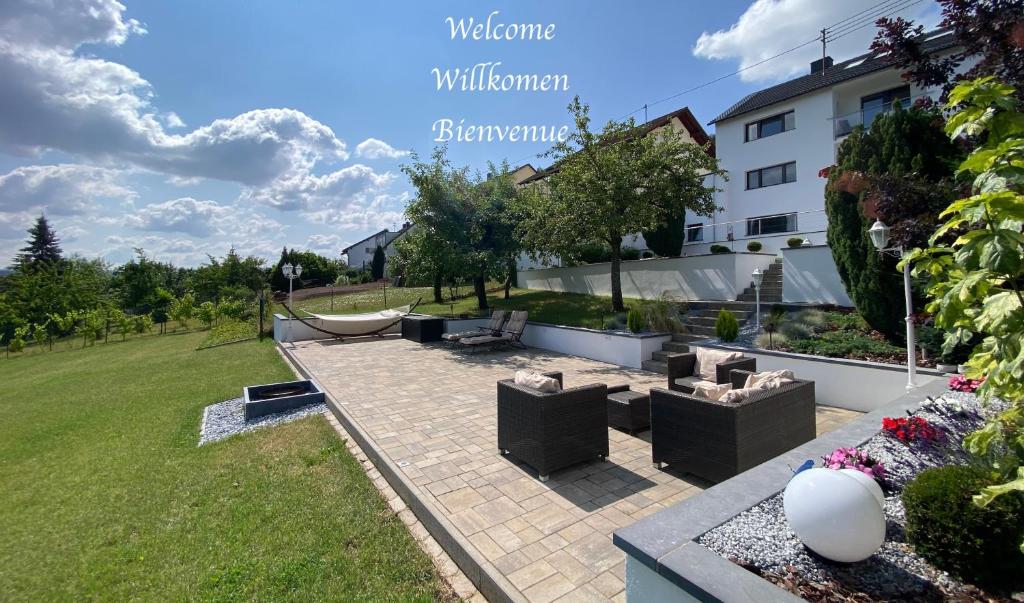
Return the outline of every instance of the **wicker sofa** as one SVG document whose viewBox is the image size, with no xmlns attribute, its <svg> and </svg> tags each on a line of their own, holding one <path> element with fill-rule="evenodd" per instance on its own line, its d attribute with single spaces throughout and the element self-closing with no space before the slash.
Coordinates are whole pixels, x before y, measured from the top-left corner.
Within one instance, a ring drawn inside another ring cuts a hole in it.
<svg viewBox="0 0 1024 603">
<path fill-rule="evenodd" d="M 777 388 L 763 390 L 738 403 L 726 403 L 695 397 L 686 393 L 658 388 L 651 388 L 652 455 L 655 465 L 660 468 L 663 463 L 714 482 L 723 481 L 783 453 L 816 437 L 816 422 L 814 381 L 797 380 Z M 741 388 L 750 372 L 732 369 L 730 377 L 733 388 Z"/>
<path fill-rule="evenodd" d="M 689 394 L 693 393 L 692 384 L 701 380 L 699 376 L 694 375 L 697 363 L 697 356 L 695 352 L 688 352 L 669 355 L 667 359 L 668 389 Z M 739 359 L 716 364 L 716 383 L 722 384 L 730 382 L 730 371 L 735 370 L 740 370 L 752 372 L 756 372 L 756 359 L 752 357 L 744 357 Z"/>
<path fill-rule="evenodd" d="M 598 458 L 605 459 L 609 453 L 607 395 L 608 387 L 604 384 L 594 384 L 565 389 L 552 393 L 542 393 L 530 388 L 517 385 L 512 379 L 497 382 L 497 408 L 498 447 L 502 454 L 510 454 L 537 470 L 541 481 L 547 481 L 550 472 L 578 463 Z M 544 373 L 562 384 L 562 373 Z"/>
</svg>

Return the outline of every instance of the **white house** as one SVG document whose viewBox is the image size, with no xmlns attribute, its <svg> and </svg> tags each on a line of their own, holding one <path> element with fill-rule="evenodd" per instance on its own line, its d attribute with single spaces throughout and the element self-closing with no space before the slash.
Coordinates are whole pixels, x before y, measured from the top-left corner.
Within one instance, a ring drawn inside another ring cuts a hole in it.
<svg viewBox="0 0 1024 603">
<path fill-rule="evenodd" d="M 390 259 L 395 253 L 394 242 L 409 231 L 412 227 L 412 223 L 406 222 L 399 230 L 395 231 L 384 229 L 369 236 L 342 250 L 341 253 L 346 256 L 347 264 L 351 267 L 359 269 L 370 269 L 375 251 L 378 245 L 383 248 L 386 258 Z"/>
<path fill-rule="evenodd" d="M 827 180 L 818 173 L 835 162 L 838 145 L 855 125 L 868 124 L 879 114 L 889 110 L 896 100 L 907 106 L 921 97 L 937 97 L 938 89 L 926 90 L 905 81 L 884 55 L 869 53 L 835 64 L 830 57 L 813 62 L 807 75 L 752 93 L 709 122 L 715 125 L 715 145 L 721 168 L 728 173 L 728 182 L 718 182 L 717 205 L 723 209 L 712 218 L 687 215 L 687 241 L 683 248 L 686 255 L 707 253 L 712 243 L 726 244 L 741 252 L 752 239 L 761 242 L 766 253 L 786 247 L 788 238 L 801 237 L 815 245 L 825 244 L 824 188 Z M 951 32 L 939 31 L 926 35 L 921 49 L 928 53 L 950 52 L 957 44 Z"/>
</svg>

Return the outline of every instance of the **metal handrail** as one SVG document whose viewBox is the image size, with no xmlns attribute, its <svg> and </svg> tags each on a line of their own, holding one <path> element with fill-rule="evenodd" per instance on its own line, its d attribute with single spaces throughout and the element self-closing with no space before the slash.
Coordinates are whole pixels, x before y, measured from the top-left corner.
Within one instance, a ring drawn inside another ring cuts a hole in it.
<svg viewBox="0 0 1024 603">
<path fill-rule="evenodd" d="M 826 221 L 824 209 L 787 212 L 723 222 L 714 222 L 696 227 L 702 231 L 702 240 L 689 240 L 690 227 L 685 228 L 686 236 L 683 247 L 688 246 L 712 244 L 725 244 L 733 248 L 736 242 L 742 241 L 775 239 L 780 238 L 787 239 L 796 236 L 819 235 L 825 232 Z M 763 220 L 796 214 L 797 220 L 797 230 L 777 233 L 746 235 L 746 225 L 752 220 Z M 812 219 L 810 224 L 803 228 L 799 227 L 802 221 L 806 224 L 807 220 L 802 220 L 800 216 L 808 216 L 821 217 L 821 220 Z M 736 234 L 740 230 L 744 234 Z M 739 229 L 736 225 L 742 225 Z"/>
</svg>

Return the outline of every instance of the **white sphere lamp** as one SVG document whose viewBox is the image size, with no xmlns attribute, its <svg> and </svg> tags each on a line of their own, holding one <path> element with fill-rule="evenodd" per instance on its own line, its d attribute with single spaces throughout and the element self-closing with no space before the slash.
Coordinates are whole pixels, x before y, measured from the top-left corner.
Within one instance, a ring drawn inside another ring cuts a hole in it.
<svg viewBox="0 0 1024 603">
<path fill-rule="evenodd" d="M 861 479 L 847 472 L 821 468 L 814 468 L 799 472 L 788 484 L 783 497 L 784 513 L 791 528 L 804 545 L 817 554 L 829 560 L 846 563 L 861 561 L 871 556 L 884 542 L 886 525 L 880 490 L 876 493 Z M 870 477 L 862 474 L 863 478 L 873 481 Z"/>
</svg>

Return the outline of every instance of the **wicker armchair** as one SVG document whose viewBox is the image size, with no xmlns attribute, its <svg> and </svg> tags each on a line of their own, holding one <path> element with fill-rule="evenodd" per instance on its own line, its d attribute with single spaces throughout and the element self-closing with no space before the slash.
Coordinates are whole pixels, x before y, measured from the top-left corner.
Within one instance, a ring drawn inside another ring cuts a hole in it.
<svg viewBox="0 0 1024 603">
<path fill-rule="evenodd" d="M 652 455 L 657 468 L 663 463 L 714 482 L 723 481 L 779 455 L 816 437 L 815 391 L 813 381 L 797 380 L 791 383 L 757 393 L 738 403 L 725 403 L 659 388 L 651 388 Z M 733 388 L 741 388 L 750 372 L 733 370 L 730 377 Z"/>
<path fill-rule="evenodd" d="M 700 377 L 695 377 L 696 359 L 696 353 L 691 352 L 668 355 L 667 361 L 668 381 L 668 389 L 689 394 L 693 393 L 693 387 L 684 381 L 699 381 Z M 716 384 L 730 383 L 730 371 L 735 370 L 740 370 L 752 372 L 756 372 L 756 359 L 744 357 L 736 360 L 726 362 L 716 365 Z M 684 383 L 677 382 L 682 379 Z"/>
<path fill-rule="evenodd" d="M 603 461 L 609 453 L 607 397 L 607 385 L 594 384 L 571 388 L 552 393 L 544 393 L 517 385 L 512 379 L 497 382 L 497 401 L 498 447 L 502 454 L 510 454 L 537 470 L 541 481 L 547 481 L 550 472 L 581 462 L 600 457 Z M 562 373 L 554 372 L 544 374 L 562 383 Z"/>
</svg>

